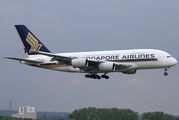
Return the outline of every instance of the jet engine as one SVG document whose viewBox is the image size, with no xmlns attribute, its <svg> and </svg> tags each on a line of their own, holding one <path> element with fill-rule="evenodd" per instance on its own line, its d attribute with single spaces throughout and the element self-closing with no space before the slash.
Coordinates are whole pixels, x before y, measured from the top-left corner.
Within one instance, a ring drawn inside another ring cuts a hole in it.
<svg viewBox="0 0 179 120">
<path fill-rule="evenodd" d="M 130 70 L 122 72 L 124 74 L 135 74 L 137 70 Z"/>
<path fill-rule="evenodd" d="M 102 71 L 115 71 L 115 63 L 109 62 L 105 62 L 107 63 L 103 63 L 99 64 L 99 70 Z"/>
<path fill-rule="evenodd" d="M 79 58 L 81 59 L 74 59 L 71 61 L 71 65 L 74 67 L 80 67 L 78 68 L 88 67 L 88 60 L 83 58 Z"/>
</svg>

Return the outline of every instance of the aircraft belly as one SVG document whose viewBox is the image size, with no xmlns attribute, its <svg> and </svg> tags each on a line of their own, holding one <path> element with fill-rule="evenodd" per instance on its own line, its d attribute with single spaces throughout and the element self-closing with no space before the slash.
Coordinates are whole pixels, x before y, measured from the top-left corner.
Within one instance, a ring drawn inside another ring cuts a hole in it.
<svg viewBox="0 0 179 120">
<path fill-rule="evenodd" d="M 139 62 L 135 64 L 139 65 L 138 66 L 138 69 L 149 69 L 154 67 L 154 66 L 153 62 Z"/>
<path fill-rule="evenodd" d="M 138 67 L 138 69 L 154 69 L 166 67 L 164 66 L 166 65 L 157 61 L 153 62 L 152 61 L 150 62 L 143 62 L 137 63 Z"/>
</svg>

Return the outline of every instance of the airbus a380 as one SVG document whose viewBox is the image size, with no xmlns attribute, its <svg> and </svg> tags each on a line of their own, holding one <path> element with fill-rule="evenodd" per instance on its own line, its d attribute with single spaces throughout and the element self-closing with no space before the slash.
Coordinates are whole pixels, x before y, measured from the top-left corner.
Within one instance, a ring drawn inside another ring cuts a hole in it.
<svg viewBox="0 0 179 120">
<path fill-rule="evenodd" d="M 142 69 L 153 69 L 164 68 L 164 75 L 168 76 L 167 69 L 177 64 L 177 60 L 169 54 L 166 52 L 160 50 L 150 49 L 144 49 L 124 50 L 104 51 L 84 52 L 62 53 L 51 53 L 42 43 L 26 26 L 22 25 L 15 25 L 15 27 L 19 36 L 24 47 L 25 53 L 27 53 L 28 57 L 28 58 L 7 57 L 3 57 L 5 58 L 20 61 L 20 63 L 36 67 L 59 71 L 69 72 L 86 73 L 85 76 L 87 78 L 100 79 L 102 78 L 109 79 L 109 76 L 107 76 L 107 73 L 114 72 L 121 72 L 125 74 L 135 74 L 137 70 Z M 101 76 L 97 74 L 99 73 L 103 73 Z"/>
</svg>

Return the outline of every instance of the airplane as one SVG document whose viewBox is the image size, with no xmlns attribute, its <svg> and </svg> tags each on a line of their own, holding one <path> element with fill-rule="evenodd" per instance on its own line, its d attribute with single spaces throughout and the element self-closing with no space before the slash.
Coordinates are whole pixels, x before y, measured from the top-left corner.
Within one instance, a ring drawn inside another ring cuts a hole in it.
<svg viewBox="0 0 179 120">
<path fill-rule="evenodd" d="M 166 76 L 168 75 L 167 70 L 171 67 L 176 65 L 177 64 L 177 60 L 169 54 L 168 53 L 161 50 L 153 49 L 141 49 L 121 50 L 101 51 L 83 52 L 61 53 L 51 53 L 39 39 L 24 25 L 14 25 L 15 28 L 19 36 L 24 47 L 24 52 L 28 54 L 28 58 L 8 57 L 3 57 L 5 58 L 20 61 L 20 63 L 36 67 L 53 70 L 66 72 L 81 73 L 85 73 L 85 77 L 87 78 L 100 79 L 102 78 L 109 79 L 109 77 L 106 73 L 117 72 L 121 72 L 125 74 L 135 74 L 137 70 L 146 69 L 153 69 L 164 68 L 164 75 Z M 98 75 L 99 73 L 101 74 L 102 72 L 102 76 Z"/>
</svg>

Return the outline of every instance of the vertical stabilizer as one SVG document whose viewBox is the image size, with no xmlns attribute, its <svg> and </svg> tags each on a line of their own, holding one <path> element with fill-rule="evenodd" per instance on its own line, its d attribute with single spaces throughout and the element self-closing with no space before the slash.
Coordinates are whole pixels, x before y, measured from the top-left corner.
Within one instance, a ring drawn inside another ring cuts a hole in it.
<svg viewBox="0 0 179 120">
<path fill-rule="evenodd" d="M 51 52 L 40 42 L 42 41 L 38 40 L 39 39 L 35 37 L 35 36 L 26 26 L 22 25 L 15 25 L 15 27 L 19 36 L 24 47 L 25 53 L 27 53 L 29 55 L 34 55 L 37 53 L 32 53 L 28 51 L 30 50 L 40 51 L 47 52 Z"/>
</svg>

